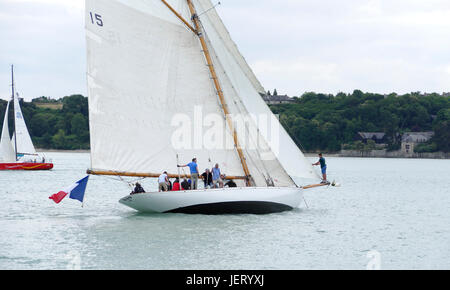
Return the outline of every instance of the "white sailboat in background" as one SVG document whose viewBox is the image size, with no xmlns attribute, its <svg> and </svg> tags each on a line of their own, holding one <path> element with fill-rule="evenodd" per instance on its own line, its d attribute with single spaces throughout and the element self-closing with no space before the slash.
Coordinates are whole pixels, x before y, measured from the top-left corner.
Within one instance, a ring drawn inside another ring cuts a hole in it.
<svg viewBox="0 0 450 290">
<path fill-rule="evenodd" d="M 10 105 L 10 101 L 8 101 L 5 113 L 0 143 L 0 163 L 12 163 L 16 162 L 16 156 L 14 148 L 10 138 L 9 127 L 8 114 Z"/>
<path fill-rule="evenodd" d="M 299 206 L 303 197 L 301 184 L 297 184 L 301 179 L 316 180 L 321 179 L 311 165 L 272 113 L 261 97 L 265 91 L 239 51 L 209 0 L 148 0 L 86 0 L 86 23 L 88 62 L 88 76 L 91 146 L 91 168 L 88 173 L 96 175 L 127 176 L 156 178 L 166 170 L 171 178 L 179 177 L 177 155 L 185 160 L 198 159 L 200 167 L 212 162 L 221 164 L 222 172 L 238 182 L 238 188 L 138 194 L 125 197 L 119 202 L 139 211 L 164 213 L 169 212 L 217 214 L 228 213 L 269 213 L 290 210 Z M 215 144 L 205 144 L 203 137 L 208 134 L 231 141 L 232 146 L 219 146 Z M 189 140 L 180 146 L 177 142 L 182 134 L 190 129 L 196 127 Z M 209 116 L 216 116 L 214 125 L 207 121 Z M 244 129 L 238 130 L 238 122 L 245 123 Z M 269 120 L 272 125 L 262 124 L 261 120 Z"/>
<path fill-rule="evenodd" d="M 14 67 L 11 65 L 12 85 L 12 101 L 8 101 L 4 119 L 2 133 L 0 143 L 0 170 L 49 170 L 53 168 L 53 163 L 45 163 L 45 158 L 37 154 L 26 125 L 19 102 L 19 96 L 15 93 L 14 74 Z M 12 102 L 14 106 L 14 130 L 13 137 L 10 138 L 8 117 L 10 102 Z"/>
</svg>

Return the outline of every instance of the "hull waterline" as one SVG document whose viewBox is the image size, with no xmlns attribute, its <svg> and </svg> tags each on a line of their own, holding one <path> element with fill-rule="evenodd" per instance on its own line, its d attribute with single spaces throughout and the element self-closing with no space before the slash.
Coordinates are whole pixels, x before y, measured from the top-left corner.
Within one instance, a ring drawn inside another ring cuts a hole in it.
<svg viewBox="0 0 450 290">
<path fill-rule="evenodd" d="M 19 171 L 17 170 L 30 171 L 34 171 L 49 170 L 53 169 L 54 165 L 51 163 L 0 163 L 0 170 L 4 171 L 7 170 L 12 170 Z"/>
<path fill-rule="evenodd" d="M 174 213 L 215 215 L 224 214 L 267 214 L 288 211 L 299 207 L 303 198 L 303 194 L 302 189 L 298 188 L 228 188 L 222 189 L 187 191 L 137 194 L 126 196 L 119 201 L 120 203 L 143 213 Z"/>
</svg>

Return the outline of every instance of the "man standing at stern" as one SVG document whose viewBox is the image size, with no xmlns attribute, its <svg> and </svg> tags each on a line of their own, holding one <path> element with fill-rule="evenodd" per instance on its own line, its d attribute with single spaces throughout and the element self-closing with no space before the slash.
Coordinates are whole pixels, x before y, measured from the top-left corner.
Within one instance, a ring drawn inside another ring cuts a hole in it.
<svg viewBox="0 0 450 290">
<path fill-rule="evenodd" d="M 321 170 L 323 178 L 322 183 L 324 184 L 328 183 L 327 178 L 327 167 L 326 163 L 325 158 L 324 158 L 322 153 L 319 154 L 319 158 L 320 158 L 318 162 L 313 164 L 313 166 L 317 166 L 319 165 L 321 166 Z"/>
</svg>

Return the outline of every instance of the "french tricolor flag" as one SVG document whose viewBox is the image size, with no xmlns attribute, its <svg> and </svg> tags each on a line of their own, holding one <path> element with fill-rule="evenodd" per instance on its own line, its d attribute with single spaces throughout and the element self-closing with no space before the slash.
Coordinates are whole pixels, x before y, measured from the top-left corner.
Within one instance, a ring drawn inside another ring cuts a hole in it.
<svg viewBox="0 0 450 290">
<path fill-rule="evenodd" d="M 84 201 L 85 192 L 89 176 L 86 176 L 86 177 L 82 179 L 66 189 L 55 194 L 48 198 L 59 204 L 68 194 L 71 199 L 73 199 L 78 200 L 83 203 Z"/>
</svg>

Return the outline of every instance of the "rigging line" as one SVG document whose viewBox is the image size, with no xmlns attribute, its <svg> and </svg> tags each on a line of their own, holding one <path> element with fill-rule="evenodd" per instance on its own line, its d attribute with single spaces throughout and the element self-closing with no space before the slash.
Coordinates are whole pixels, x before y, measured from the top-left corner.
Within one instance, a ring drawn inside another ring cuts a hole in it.
<svg viewBox="0 0 450 290">
<path fill-rule="evenodd" d="M 197 15 L 195 8 L 191 0 L 187 0 L 189 7 L 195 26 L 196 30 L 199 31 L 198 35 L 203 51 L 205 57 L 208 63 L 210 72 L 214 81 L 214 84 L 218 93 L 220 100 L 223 105 L 222 107 L 225 116 L 230 127 L 233 128 L 232 120 L 228 114 L 229 113 L 227 104 L 214 67 L 212 63 L 212 60 L 210 55 L 208 46 L 201 30 L 201 22 Z M 239 140 L 235 128 L 233 131 L 234 142 L 236 146 L 240 159 L 243 169 L 247 178 L 247 186 L 251 186 L 254 182 L 251 176 L 246 160 L 245 156 L 241 147 L 239 144 Z"/>
<path fill-rule="evenodd" d="M 267 177 L 264 175 L 262 171 L 261 172 L 268 182 L 272 181 L 273 184 L 273 180 L 270 173 L 270 172 L 262 158 L 261 151 L 260 153 L 259 146 L 259 142 L 261 135 L 260 137 L 259 129 L 257 124 L 255 124 L 255 128 L 257 133 L 257 140 L 254 140 L 254 139 L 250 133 L 250 129 L 247 125 L 245 126 L 249 139 L 249 141 L 252 141 L 254 145 L 257 149 L 254 151 L 256 151 L 259 158 L 260 163 L 262 166 L 267 175 Z M 237 103 L 236 105 L 238 109 L 241 113 L 242 115 L 242 111 L 246 110 L 244 105 L 241 101 L 239 106 Z M 250 122 L 253 121 L 250 116 L 249 118 Z M 244 109 L 242 110 L 240 107 L 240 104 Z M 249 114 L 248 110 L 247 113 Z"/>
<path fill-rule="evenodd" d="M 263 177 L 266 181 L 267 184 L 270 179 L 271 179 L 270 173 L 262 160 L 262 158 L 258 158 L 260 159 L 255 161 L 255 160 L 252 155 L 249 151 L 248 149 L 245 149 L 246 154 L 248 159 L 254 164 L 257 170 Z M 257 149 L 258 145 L 252 137 L 250 133 L 250 131 L 249 127 L 245 124 L 244 123 L 246 133 L 248 137 L 248 141 L 253 142 L 253 143 Z M 235 102 L 235 106 L 238 112 L 243 116 L 246 113 L 240 107 L 238 103 L 239 102 Z M 261 157 L 259 150 L 254 150 L 256 151 L 259 157 Z M 260 164 L 264 171 L 260 169 L 260 167 L 256 164 Z M 245 122 L 245 117 L 244 120 Z"/>
<path fill-rule="evenodd" d="M 255 165 L 259 163 L 263 168 L 265 172 L 261 171 L 259 166 L 254 166 L 257 170 L 263 177 L 268 185 L 273 184 L 273 180 L 266 165 L 260 158 L 260 162 L 255 162 L 255 160 L 252 156 L 247 149 L 243 149 L 246 151 L 246 157 Z M 244 106 L 241 100 L 232 97 L 233 103 L 237 110 L 241 115 L 241 116 L 248 115 L 248 111 L 243 111 L 246 109 L 239 106 Z M 252 141 L 255 146 L 258 147 L 258 142 L 254 140 L 251 135 L 248 126 L 245 126 L 246 132 L 248 136 L 249 141 Z M 205 28 L 201 22 L 200 22 L 206 38 L 209 43 L 211 44 L 207 33 Z M 217 55 L 213 50 L 213 58 L 216 62 L 220 64 L 220 60 L 218 60 Z M 236 95 L 239 95 L 233 85 L 232 87 Z M 229 78 L 224 70 L 221 64 L 222 71 L 223 70 L 226 77 Z M 259 157 L 261 157 L 260 151 L 256 150 Z"/>
<path fill-rule="evenodd" d="M 248 125 L 245 125 L 247 136 L 248 134 L 248 140 L 253 143 L 256 149 L 255 150 L 258 157 L 257 161 L 256 163 L 250 153 L 248 153 L 249 157 L 253 162 L 255 164 L 259 163 L 263 170 L 260 170 L 258 165 L 256 167 L 260 173 L 265 178 L 267 185 L 272 186 L 274 185 L 273 179 L 269 170 L 266 164 L 263 160 L 262 155 L 259 149 L 260 142 L 259 144 L 259 142 L 262 136 L 260 135 L 258 127 L 255 123 L 254 123 L 257 134 L 256 140 L 253 138 Z M 239 106 L 244 106 L 241 102 L 240 104 L 236 104 L 237 109 L 243 114 L 243 110 Z M 250 122 L 252 122 L 253 121 L 250 116 Z M 266 147 L 270 148 L 269 146 Z M 264 141 L 264 139 L 261 140 Z M 244 108 L 245 111 L 245 106 Z"/>
<path fill-rule="evenodd" d="M 233 58 L 233 62 L 240 66 L 239 59 L 240 60 L 244 62 L 244 63 L 249 68 L 243 69 L 243 72 L 248 79 L 252 82 L 252 85 L 259 94 L 260 92 L 259 88 L 258 88 L 253 84 L 253 80 L 257 80 L 255 81 L 259 84 L 262 89 L 262 86 L 259 81 L 254 74 L 247 61 L 243 55 L 241 53 L 237 45 L 233 40 L 229 32 L 226 28 L 219 16 L 219 21 L 225 28 L 225 30 L 226 34 L 231 42 L 232 46 L 232 48 L 234 48 L 237 53 L 237 58 L 239 58 L 240 59 Z M 234 55 L 233 51 L 232 51 L 228 45 L 225 45 L 225 49 L 232 55 Z M 227 42 L 218 32 L 218 37 L 226 44 Z M 210 10 L 221 4 L 220 1 L 218 4 L 204 12 L 201 15 Z M 264 89 L 264 87 L 262 93 L 266 93 Z M 215 28 L 215 24 L 212 24 L 214 28 Z"/>
<path fill-rule="evenodd" d="M 259 158 L 256 162 L 252 155 L 253 154 L 250 154 L 249 150 L 246 149 L 247 154 L 249 159 L 256 165 L 258 162 L 264 170 L 265 171 L 258 169 L 260 168 L 259 166 L 255 166 L 260 174 L 262 175 L 268 184 L 269 184 L 271 179 L 270 173 L 264 162 L 262 161 L 261 154 L 258 149 L 256 149 L 255 150 Z M 250 142 L 252 142 L 255 147 L 256 148 L 258 148 L 258 142 L 252 138 L 248 124 L 248 122 L 245 122 L 245 117 L 244 119 L 245 133 L 247 134 L 249 143 Z M 248 116 L 248 111 L 245 110 L 245 108 L 241 108 L 242 103 L 238 102 L 235 102 L 235 106 L 238 111 L 242 116 L 245 114 Z M 249 118 L 250 122 L 253 120 Z M 257 125 L 256 128 L 257 130 Z"/>
<path fill-rule="evenodd" d="M 231 98 L 233 99 L 233 103 L 235 103 L 236 107 L 241 114 L 242 116 L 244 111 L 248 116 L 250 114 L 246 109 L 241 99 Z M 200 22 L 200 24 L 205 35 L 205 37 L 210 44 L 211 48 L 212 46 L 210 39 L 206 30 L 202 22 Z M 219 59 L 218 60 L 217 52 L 216 54 L 213 47 L 212 50 L 214 52 L 213 56 L 217 63 L 221 63 Z M 229 78 L 223 66 L 221 65 L 220 65 L 225 76 L 229 79 Z M 237 96 L 239 95 L 234 86 L 232 84 L 232 88 L 236 95 Z M 249 138 L 256 144 L 258 144 L 259 143 L 252 138 Z M 226 41 L 219 35 L 218 35 L 220 39 L 224 42 Z M 244 73 L 248 79 L 249 78 L 247 74 L 244 71 Z M 239 67 L 241 65 L 234 60 Z M 247 131 L 249 131 L 250 130 L 246 127 Z M 240 107 L 241 105 L 243 108 L 242 110 Z M 258 151 L 259 155 L 261 154 Z M 258 129 L 257 124 L 256 127 Z M 251 137 L 251 135 L 248 136 Z M 230 82 L 231 84 L 231 79 Z"/>
<path fill-rule="evenodd" d="M 259 162 L 255 161 L 255 160 L 252 155 L 247 148 L 243 148 L 246 153 L 246 157 L 254 166 L 257 170 L 259 174 L 261 174 L 266 181 L 270 179 L 271 178 L 268 170 L 261 158 L 258 160 Z M 251 137 L 250 130 L 247 125 L 244 124 L 246 133 L 248 137 L 248 142 L 252 142 L 256 148 L 258 146 L 254 139 Z M 235 104 L 236 110 L 242 115 L 243 115 L 243 111 L 241 110 L 237 104 Z M 261 155 L 257 149 L 255 150 L 256 151 L 259 157 L 261 157 Z M 260 166 L 264 169 L 264 171 L 260 169 Z M 256 165 L 258 164 L 261 166 Z"/>
<path fill-rule="evenodd" d="M 183 176 L 183 178 L 186 179 L 188 175 L 186 173 L 183 167 L 181 168 L 182 170 L 184 178 Z M 191 178 L 190 177 L 190 179 L 191 179 Z"/>
<path fill-rule="evenodd" d="M 268 169 L 266 165 L 261 158 L 261 154 L 258 149 L 259 148 L 258 143 L 250 132 L 250 126 L 254 125 L 251 119 L 248 118 L 248 113 L 245 109 L 241 108 L 240 103 L 233 97 L 234 108 L 243 116 L 247 116 L 242 119 L 245 130 L 246 136 L 247 138 L 245 144 L 248 144 L 248 146 L 254 146 L 255 150 L 251 150 L 250 147 L 245 147 L 246 156 L 253 165 L 258 172 L 264 179 L 268 185 L 273 183 Z M 257 159 L 254 158 L 254 154 L 250 152 L 256 151 Z M 236 95 L 238 94 L 233 87 Z M 258 132 L 257 127 L 255 127 L 257 133 Z"/>
<path fill-rule="evenodd" d="M 309 206 L 304 196 L 303 195 L 303 199 L 305 204 L 307 208 L 308 210 L 309 208 Z"/>
<path fill-rule="evenodd" d="M 282 167 L 283 170 L 287 176 L 289 176 L 290 179 L 295 185 L 296 183 L 289 173 L 288 173 L 284 167 Z M 294 136 L 293 136 L 296 140 L 298 144 L 301 148 L 302 153 L 305 152 L 305 151 L 300 141 Z M 283 123 L 282 125 L 281 117 L 279 117 L 278 120 L 280 125 L 284 128 Z M 269 106 L 268 107 L 268 108 L 273 115 L 273 113 Z M 290 136 L 286 129 L 285 129 L 289 136 Z M 276 117 L 275 113 L 274 116 Z M 278 162 L 280 163 L 279 159 Z M 269 147 L 270 149 L 270 146 Z"/>
<path fill-rule="evenodd" d="M 280 116 L 279 121 L 280 123 L 284 128 L 290 137 L 291 136 L 293 138 L 300 148 L 302 152 L 302 153 L 306 152 L 302 144 L 298 138 L 292 133 L 291 135 L 287 129 L 289 126 L 284 122 L 282 122 L 281 118 L 281 114 L 278 116 Z"/>
<path fill-rule="evenodd" d="M 204 14 L 205 14 L 211 10 L 215 8 L 219 5 L 221 5 L 221 4 L 220 0 L 218 3 L 214 5 L 210 8 L 199 14 L 198 17 L 199 17 Z"/>
<path fill-rule="evenodd" d="M 106 176 L 102 177 L 108 179 L 118 182 L 125 182 L 118 177 L 115 177 Z"/>
<path fill-rule="evenodd" d="M 210 44 L 211 48 L 212 47 L 211 43 L 209 40 L 208 35 L 206 31 L 205 27 L 204 27 L 202 22 L 200 22 L 201 27 L 204 32 L 205 38 Z M 225 128 L 233 137 L 233 133 L 230 127 L 226 124 L 225 123 Z M 255 164 L 255 163 L 252 159 L 250 155 L 247 151 L 246 157 L 247 158 Z M 212 62 L 216 58 L 215 53 L 214 54 L 213 52 Z M 217 101 L 220 106 L 220 101 L 217 97 Z M 217 93 L 219 92 L 215 91 L 216 96 L 219 94 Z M 217 79 L 220 83 L 221 82 L 219 78 Z M 260 172 L 264 177 L 265 178 L 264 174 L 263 174 Z M 213 49 L 211 50 L 214 52 Z M 246 151 L 248 150 L 244 150 Z M 226 120 L 226 117 L 225 118 Z M 234 124 L 234 121 L 233 122 Z M 226 136 L 225 137 L 226 139 Z"/>
<path fill-rule="evenodd" d="M 271 176 L 268 169 L 265 165 L 265 164 L 261 159 L 261 164 L 263 164 L 264 168 L 264 169 L 272 182 L 273 184 L 273 180 Z M 200 22 L 200 24 L 204 32 L 207 39 L 209 39 L 208 34 L 202 22 Z M 244 62 L 246 62 L 245 58 L 240 54 L 236 44 L 232 42 L 239 55 Z M 247 70 L 243 70 L 244 74 L 251 82 L 252 77 L 249 76 Z M 235 63 L 239 66 L 241 66 L 241 64 L 234 58 L 232 58 Z M 219 33 L 218 36 L 225 44 L 225 41 L 222 36 Z M 237 102 L 241 103 L 241 104 L 245 109 L 245 106 L 242 101 L 243 100 L 237 100 Z M 229 49 L 227 46 L 225 46 L 226 50 L 231 54 L 233 55 L 233 54 Z M 300 142 L 298 142 L 303 151 L 305 150 Z M 232 85 L 232 87 L 236 94 L 238 94 L 237 93 L 234 87 Z M 259 142 L 254 140 L 253 140 L 258 146 Z M 261 158 L 261 154 L 258 150 L 258 154 Z M 256 91 L 258 91 L 254 86 L 252 83 L 252 85 Z M 260 134 L 258 132 L 258 141 Z M 208 40 L 210 44 L 212 42 Z M 224 74 L 226 75 L 226 73 L 224 70 Z M 227 31 L 227 32 L 229 36 L 229 32 Z M 219 59 L 217 61 L 220 63 Z M 236 100 L 234 99 L 234 100 L 236 104 Z M 295 183 L 292 179 L 291 177 L 291 180 Z M 217 59 L 217 56 L 214 57 Z M 240 109 L 241 113 L 243 112 Z M 249 155 L 248 153 L 247 151 L 247 155 Z M 289 176 L 289 174 L 285 173 Z M 267 147 L 270 148 L 270 146 Z"/>
<path fill-rule="evenodd" d="M 146 179 L 148 177 L 141 177 L 129 182 L 130 181 L 125 180 L 122 176 L 119 175 L 115 176 L 108 176 L 106 175 L 101 177 L 112 180 L 118 182 L 122 182 L 128 184 L 130 186 L 135 182 Z"/>
</svg>

